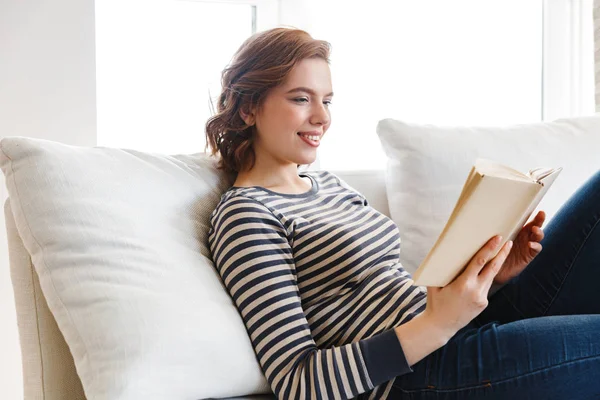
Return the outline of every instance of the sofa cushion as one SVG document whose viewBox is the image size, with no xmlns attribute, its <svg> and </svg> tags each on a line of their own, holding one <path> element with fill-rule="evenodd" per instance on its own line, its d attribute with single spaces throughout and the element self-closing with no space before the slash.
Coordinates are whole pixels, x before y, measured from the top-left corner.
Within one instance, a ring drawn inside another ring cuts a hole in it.
<svg viewBox="0 0 600 400">
<path fill-rule="evenodd" d="M 407 271 L 413 273 L 434 244 L 450 215 L 473 163 L 479 157 L 491 159 L 525 172 L 534 167 L 564 167 L 563 172 L 537 208 L 546 211 L 548 222 L 558 209 L 581 184 L 600 168 L 600 114 L 589 116 L 501 127 L 456 126 L 458 127 L 413 124 L 390 118 L 382 120 L 377 124 L 377 133 L 388 159 L 386 170 L 386 187 L 391 218 L 398 225 L 402 238 L 401 262 Z"/>
<path fill-rule="evenodd" d="M 212 264 L 207 244 L 209 215 L 234 177 L 216 171 L 213 159 L 202 153 L 189 155 L 165 155 L 102 147 L 84 148 L 38 139 L 11 137 L 0 140 L 0 165 L 4 173 L 17 230 L 38 274 L 42 292 L 71 352 L 88 399 L 189 399 L 244 396 L 271 392 L 257 361 L 243 323 Z"/>
</svg>

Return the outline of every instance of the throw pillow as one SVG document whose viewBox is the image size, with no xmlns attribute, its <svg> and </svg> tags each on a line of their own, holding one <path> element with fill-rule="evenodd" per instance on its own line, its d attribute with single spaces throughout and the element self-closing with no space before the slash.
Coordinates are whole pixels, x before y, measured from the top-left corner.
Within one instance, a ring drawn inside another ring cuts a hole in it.
<svg viewBox="0 0 600 400">
<path fill-rule="evenodd" d="M 481 157 L 497 161 L 524 172 L 535 167 L 553 167 L 562 166 L 564 170 L 532 216 L 540 209 L 547 212 L 546 224 L 560 207 L 600 166 L 600 114 L 590 116 L 560 119 L 555 121 L 513 125 L 504 127 L 462 126 L 455 127 L 408 123 L 390 118 L 381 120 L 377 126 L 377 133 L 384 151 L 388 158 L 386 169 L 386 189 L 391 217 L 398 226 L 402 237 L 401 261 L 406 270 L 413 274 L 432 247 L 448 219 L 457 200 L 465 180 L 476 158 Z"/>
<path fill-rule="evenodd" d="M 257 361 L 242 320 L 212 264 L 207 241 L 210 214 L 234 178 L 215 169 L 212 158 L 203 153 L 184 155 L 151 154 L 132 150 L 100 147 L 77 147 L 44 140 L 10 136 L 0 141 L 0 165 L 5 176 L 10 200 L 18 231 L 38 273 L 43 294 L 71 351 L 87 398 L 116 400 L 143 399 L 190 399 L 236 396 L 271 392 Z"/>
</svg>

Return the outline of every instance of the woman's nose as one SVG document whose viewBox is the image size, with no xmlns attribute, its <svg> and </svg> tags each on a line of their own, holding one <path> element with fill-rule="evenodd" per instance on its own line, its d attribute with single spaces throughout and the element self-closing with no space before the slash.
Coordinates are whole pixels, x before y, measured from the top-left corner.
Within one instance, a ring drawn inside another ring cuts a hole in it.
<svg viewBox="0 0 600 400">
<path fill-rule="evenodd" d="M 311 123 L 316 124 L 320 124 L 324 125 L 328 124 L 330 120 L 330 116 L 329 112 L 327 108 L 324 104 L 317 104 L 313 109 L 313 111 L 311 119 Z"/>
</svg>

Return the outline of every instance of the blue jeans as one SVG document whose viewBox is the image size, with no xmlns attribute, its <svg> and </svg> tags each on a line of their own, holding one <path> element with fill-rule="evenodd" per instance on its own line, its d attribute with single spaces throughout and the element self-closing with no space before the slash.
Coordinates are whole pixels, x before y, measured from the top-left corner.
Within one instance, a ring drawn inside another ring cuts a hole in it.
<svg viewBox="0 0 600 400">
<path fill-rule="evenodd" d="M 543 250 L 524 271 L 492 296 L 486 309 L 453 337 L 448 343 L 413 366 L 414 372 L 396 378 L 389 399 L 600 399 L 600 170 L 564 204 L 544 230 Z"/>
</svg>

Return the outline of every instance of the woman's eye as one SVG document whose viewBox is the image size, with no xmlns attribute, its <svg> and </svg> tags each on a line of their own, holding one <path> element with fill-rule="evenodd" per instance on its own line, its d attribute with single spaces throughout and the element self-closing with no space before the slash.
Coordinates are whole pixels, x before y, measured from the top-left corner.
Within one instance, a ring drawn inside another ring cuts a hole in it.
<svg viewBox="0 0 600 400">
<path fill-rule="evenodd" d="M 309 99 L 305 98 L 297 98 L 292 100 L 298 103 L 304 103 L 309 101 Z M 323 104 L 327 105 L 325 106 L 330 106 L 332 103 L 332 101 L 328 100 L 329 101 L 324 101 Z"/>
</svg>

